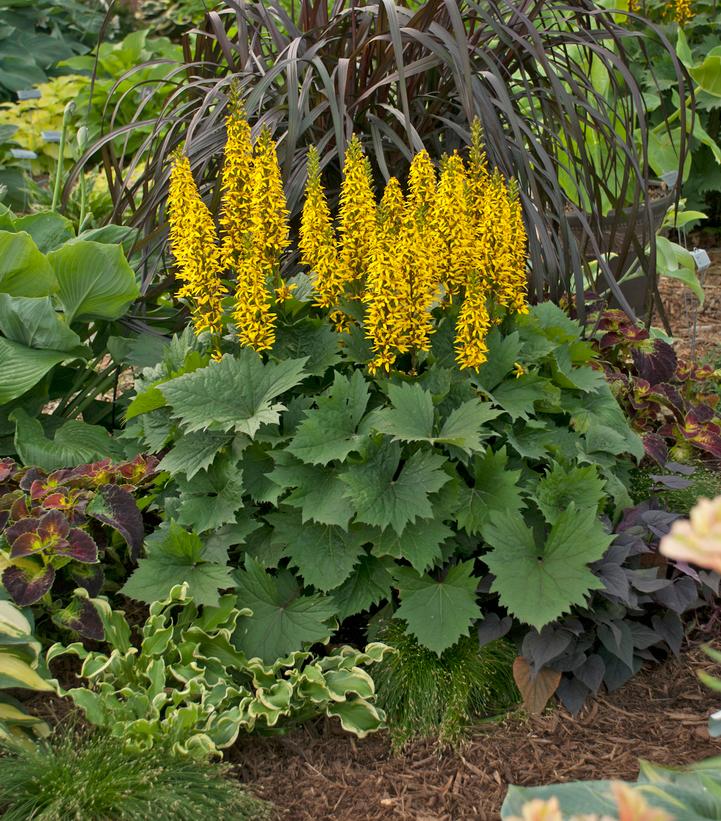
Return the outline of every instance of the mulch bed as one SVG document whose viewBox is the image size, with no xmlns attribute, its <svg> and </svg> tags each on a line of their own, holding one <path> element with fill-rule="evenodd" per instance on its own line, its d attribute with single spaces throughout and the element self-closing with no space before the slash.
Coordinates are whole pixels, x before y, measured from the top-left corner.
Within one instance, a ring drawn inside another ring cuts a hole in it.
<svg viewBox="0 0 721 821">
<path fill-rule="evenodd" d="M 255 792 L 275 805 L 277 821 L 449 821 L 498 819 L 508 784 L 536 785 L 562 781 L 617 778 L 635 780 L 640 757 L 665 765 L 681 765 L 721 753 L 721 742 L 710 739 L 706 727 L 708 715 L 719 707 L 719 697 L 700 684 L 695 671 L 702 668 L 719 673 L 697 646 L 680 659 L 647 668 L 617 692 L 600 696 L 575 718 L 559 707 L 536 717 L 516 716 L 477 728 L 461 750 L 441 752 L 428 742 L 414 744 L 402 755 L 392 756 L 386 735 L 380 734 L 361 740 L 338 735 L 334 728 L 305 728 L 283 738 L 243 739 L 232 752 L 231 759 L 238 765 L 240 778 L 252 785 Z"/>
</svg>

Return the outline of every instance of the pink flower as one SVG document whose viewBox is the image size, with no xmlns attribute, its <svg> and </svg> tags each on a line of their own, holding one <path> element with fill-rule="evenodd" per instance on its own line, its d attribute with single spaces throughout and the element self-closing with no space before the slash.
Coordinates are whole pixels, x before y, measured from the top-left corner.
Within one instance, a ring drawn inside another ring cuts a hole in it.
<svg viewBox="0 0 721 821">
<path fill-rule="evenodd" d="M 659 549 L 663 555 L 675 560 L 693 563 L 699 566 L 721 573 L 721 496 L 713 500 L 700 499 L 691 511 L 689 520 L 680 520 L 674 523 L 669 534 L 662 538 Z"/>
</svg>

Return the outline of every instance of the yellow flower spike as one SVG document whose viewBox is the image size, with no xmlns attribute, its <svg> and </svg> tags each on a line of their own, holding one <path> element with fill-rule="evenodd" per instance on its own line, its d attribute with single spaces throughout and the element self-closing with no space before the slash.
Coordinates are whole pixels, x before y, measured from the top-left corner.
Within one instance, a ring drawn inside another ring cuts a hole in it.
<svg viewBox="0 0 721 821">
<path fill-rule="evenodd" d="M 391 177 L 386 186 L 378 210 L 378 224 L 381 225 L 386 234 L 396 235 L 400 232 L 403 221 L 405 209 L 405 202 L 401 186 L 397 178 Z"/>
<path fill-rule="evenodd" d="M 528 314 L 527 295 L 527 273 L 526 269 L 527 253 L 527 236 L 517 182 L 512 180 L 509 188 L 510 220 L 511 230 L 510 234 L 511 258 L 511 269 L 509 273 L 510 301 L 509 308 L 514 312 L 520 314 Z"/>
<path fill-rule="evenodd" d="M 261 258 L 250 254 L 242 259 L 237 274 L 237 284 L 233 317 L 239 342 L 243 346 L 248 346 L 259 352 L 271 349 L 275 341 L 275 327 L 277 319 L 271 308 L 272 302 L 271 292 L 268 286 Z"/>
<path fill-rule="evenodd" d="M 293 291 L 298 287 L 295 283 L 290 285 L 284 281 L 279 287 L 275 289 L 275 299 L 276 303 L 280 303 L 285 302 L 291 299 L 293 295 Z"/>
<path fill-rule="evenodd" d="M 469 154 L 469 188 L 471 200 L 470 208 L 476 214 L 482 206 L 482 201 L 488 186 L 490 177 L 483 139 L 483 132 L 480 120 L 476 117 L 471 126 L 471 144 Z"/>
<path fill-rule="evenodd" d="M 473 274 L 469 281 L 456 325 L 456 359 L 461 369 L 472 368 L 476 370 L 486 361 L 488 348 L 485 341 L 491 323 L 487 308 L 487 290 L 485 284 L 480 276 Z"/>
<path fill-rule="evenodd" d="M 299 236 L 299 247 L 301 255 L 301 263 L 309 267 L 313 276 L 313 285 L 316 296 L 315 302 L 319 307 L 330 308 L 336 305 L 343 292 L 344 282 L 340 274 L 337 243 L 330 211 L 322 184 L 320 162 L 316 147 L 311 147 L 308 152 L 308 173 Z"/>
<path fill-rule="evenodd" d="M 225 269 L 237 267 L 246 250 L 250 228 L 251 208 L 250 190 L 253 161 L 253 148 L 250 129 L 241 97 L 237 87 L 232 87 L 230 96 L 229 113 L 226 119 L 227 138 L 221 180 L 221 190 L 222 194 L 219 221 L 223 236 L 222 245 L 222 263 Z"/>
<path fill-rule="evenodd" d="M 263 128 L 255 145 L 251 178 L 251 205 L 250 222 L 255 252 L 266 268 L 266 273 L 273 274 L 283 252 L 290 244 L 288 218 L 289 214 L 274 140 L 269 128 Z"/>
<path fill-rule="evenodd" d="M 441 170 L 437 194 L 431 215 L 429 228 L 437 233 L 439 238 L 440 266 L 440 278 L 450 298 L 460 293 L 472 273 L 478 266 L 476 244 L 469 204 L 468 187 L 468 180 L 464 163 L 458 153 L 446 158 Z"/>
<path fill-rule="evenodd" d="M 193 324 L 197 334 L 207 330 L 216 335 L 222 331 L 222 300 L 227 291 L 220 278 L 222 267 L 217 233 L 211 213 L 201 198 L 193 176 L 189 160 L 185 155 L 179 153 L 175 156 L 171 170 L 168 202 L 170 247 L 177 264 L 177 277 L 183 283 L 175 295 L 189 302 Z"/>
<path fill-rule="evenodd" d="M 368 268 L 368 261 L 375 230 L 376 218 L 376 204 L 374 195 L 370 165 L 364 154 L 359 138 L 354 134 L 349 144 L 346 152 L 340 196 L 340 205 L 338 218 L 340 242 L 340 274 L 343 280 L 347 296 L 353 298 L 358 296 Z"/>
<path fill-rule="evenodd" d="M 436 196 L 437 178 L 435 168 L 427 151 L 423 150 L 414 156 L 409 172 L 408 183 L 409 191 L 408 200 L 409 204 L 417 213 L 419 219 L 424 219 L 429 212 Z"/>
<path fill-rule="evenodd" d="M 674 21 L 681 27 L 685 26 L 694 16 L 691 0 L 674 0 L 672 6 Z"/>
</svg>

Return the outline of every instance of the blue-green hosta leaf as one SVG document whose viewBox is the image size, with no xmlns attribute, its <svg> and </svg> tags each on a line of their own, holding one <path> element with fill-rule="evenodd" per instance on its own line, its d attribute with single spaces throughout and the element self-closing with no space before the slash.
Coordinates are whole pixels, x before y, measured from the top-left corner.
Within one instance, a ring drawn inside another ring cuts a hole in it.
<svg viewBox="0 0 721 821">
<path fill-rule="evenodd" d="M 0 361 L 2 369 L 0 380 L 0 404 L 6 404 L 23 395 L 32 388 L 55 366 L 62 362 L 77 357 L 70 353 L 51 350 L 38 350 L 0 337 Z"/>
<path fill-rule="evenodd" d="M 450 567 L 443 580 L 439 581 L 429 576 L 423 576 L 409 568 L 395 568 L 394 575 L 398 585 L 401 603 L 393 617 L 405 620 L 409 630 L 421 644 L 439 655 L 458 641 L 462 636 L 467 635 L 472 622 L 481 617 L 482 612 L 476 601 L 477 578 L 473 576 L 473 560 Z"/>
<path fill-rule="evenodd" d="M 0 292 L 0 331 L 8 340 L 36 349 L 49 349 L 55 351 L 69 351 L 81 345 L 80 337 L 69 327 L 55 310 L 49 297 L 14 297 Z"/>
<path fill-rule="evenodd" d="M 31 418 L 22 408 L 17 408 L 10 416 L 16 423 L 15 447 L 23 463 L 39 467 L 44 470 L 51 471 L 66 467 L 72 467 L 92 462 L 107 457 L 119 458 L 123 453 L 104 427 L 89 425 L 78 420 L 68 420 L 56 431 L 53 439 L 47 438 L 39 420 Z"/>
<path fill-rule="evenodd" d="M 140 560 L 137 567 L 120 592 L 130 597 L 150 604 L 164 599 L 174 586 L 187 583 L 189 596 L 199 605 L 217 606 L 219 602 L 219 590 L 234 587 L 234 581 L 229 568 L 217 562 L 207 561 L 202 541 L 196 534 L 187 531 L 176 522 L 171 522 L 168 528 L 162 532 L 162 538 L 153 540 L 147 557 Z"/>
<path fill-rule="evenodd" d="M 231 442 L 231 435 L 200 431 L 183 435 L 161 461 L 158 467 L 158 471 L 166 471 L 173 475 L 183 472 L 190 481 L 199 471 L 207 469 L 213 462 L 218 452 Z"/>
<path fill-rule="evenodd" d="M 315 523 L 302 524 L 300 514 L 295 511 L 290 516 L 281 509 L 278 513 L 269 515 L 266 520 L 274 527 L 273 542 L 284 544 L 284 554 L 289 557 L 292 566 L 297 567 L 305 582 L 324 592 L 334 589 L 347 579 L 363 554 L 366 537 L 365 529 L 356 527 L 347 531 L 335 525 L 323 525 Z"/>
<path fill-rule="evenodd" d="M 250 608 L 254 615 L 240 618 L 234 638 L 234 644 L 250 658 L 258 657 L 269 664 L 291 652 L 302 649 L 304 645 L 327 641 L 332 631 L 330 625 L 336 612 L 330 599 L 319 595 L 301 596 L 293 577 L 282 571 L 275 577 L 266 572 L 260 564 L 247 556 L 244 570 L 236 573 L 239 608 Z"/>
<path fill-rule="evenodd" d="M 570 503 L 574 503 L 578 510 L 590 509 L 597 512 L 600 501 L 604 496 L 604 481 L 600 478 L 594 465 L 564 469 L 560 464 L 555 464 L 538 483 L 534 492 L 534 497 L 539 508 L 549 524 L 554 524 Z"/>
<path fill-rule="evenodd" d="M 518 513 L 525 505 L 518 486 L 521 471 L 507 469 L 508 456 L 505 448 L 495 452 L 489 450 L 482 456 L 476 456 L 472 463 L 474 482 L 473 486 L 461 485 L 459 492 L 457 519 L 458 526 L 463 528 L 470 536 L 478 534 L 493 512 Z"/>
<path fill-rule="evenodd" d="M 263 363 L 258 354 L 248 348 L 243 348 L 237 357 L 226 355 L 219 361 L 211 363 L 206 367 L 157 386 L 187 432 L 202 430 L 227 431 L 234 430 L 253 438 L 262 424 L 276 424 L 285 405 L 271 401 L 301 382 L 305 376 L 304 367 L 305 360 L 288 360 L 278 363 Z"/>
<path fill-rule="evenodd" d="M 120 246 L 103 244 L 84 240 L 77 240 L 53 251 L 47 257 L 55 273 L 59 286 L 58 297 L 69 324 L 78 319 L 93 319 L 114 320 L 123 315 L 133 300 L 137 298 L 139 290 L 133 271 L 130 267 Z"/>
<path fill-rule="evenodd" d="M 483 538 L 493 549 L 482 558 L 495 578 L 491 590 L 499 594 L 501 602 L 511 614 L 540 631 L 542 627 L 570 610 L 573 605 L 583 605 L 589 591 L 603 588 L 603 583 L 590 570 L 588 565 L 602 557 L 613 539 L 605 531 L 594 509 L 578 510 L 573 503 L 559 516 L 543 544 L 538 544 L 533 531 L 518 514 L 495 513 L 483 528 Z"/>
<path fill-rule="evenodd" d="M 417 451 L 406 460 L 399 472 L 401 450 L 399 444 L 386 442 L 372 448 L 363 463 L 351 467 L 341 478 L 348 486 L 346 496 L 356 512 L 358 522 L 377 526 L 383 529 L 390 526 L 400 535 L 407 524 L 413 522 L 418 518 L 430 518 L 433 512 L 429 495 L 436 492 L 451 479 L 442 469 L 446 461 L 441 455 L 426 451 Z"/>
<path fill-rule="evenodd" d="M 17 233 L 0 230 L 0 292 L 13 296 L 34 297 L 45 297 L 58 291 L 58 282 L 51 266 L 47 259 L 39 250 L 29 235 L 24 231 Z"/>
<path fill-rule="evenodd" d="M 16 218 L 14 225 L 15 231 L 25 231 L 30 235 L 40 251 L 45 254 L 61 246 L 66 242 L 75 238 L 75 233 L 72 221 L 54 211 L 47 211 Z"/>
<path fill-rule="evenodd" d="M 399 559 L 405 559 L 421 574 L 438 563 L 442 556 L 441 547 L 445 541 L 454 536 L 453 530 L 436 517 L 428 519 L 419 519 L 412 523 L 407 524 L 400 536 L 390 528 L 380 532 L 373 538 L 373 555 L 380 557 L 387 556 Z"/>
<path fill-rule="evenodd" d="M 352 615 L 365 611 L 390 597 L 393 580 L 391 572 L 395 565 L 393 561 L 387 558 L 381 559 L 374 556 L 364 555 L 349 577 L 341 586 L 332 591 L 331 597 L 334 603 L 334 610 L 340 622 Z"/>
<path fill-rule="evenodd" d="M 336 371 L 333 386 L 317 399 L 317 408 L 306 411 L 306 417 L 299 425 L 294 437 L 288 446 L 288 451 L 302 461 L 313 464 L 325 465 L 334 459 L 343 460 L 353 451 L 358 449 L 364 439 L 356 430 L 365 412 L 369 398 L 368 384 L 360 370 L 355 370 L 349 379 Z"/>
<path fill-rule="evenodd" d="M 178 476 L 177 481 L 181 494 L 178 520 L 180 524 L 193 528 L 196 532 L 201 533 L 235 522 L 237 513 L 243 506 L 243 498 L 245 491 L 242 471 L 231 454 L 224 458 L 216 461 L 209 469 L 197 474 L 191 479 Z"/>
</svg>

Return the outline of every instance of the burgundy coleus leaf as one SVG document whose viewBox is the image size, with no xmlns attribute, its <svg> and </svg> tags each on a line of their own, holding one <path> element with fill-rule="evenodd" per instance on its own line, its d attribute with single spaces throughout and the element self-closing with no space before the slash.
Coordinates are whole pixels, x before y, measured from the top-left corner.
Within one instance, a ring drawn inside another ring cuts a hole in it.
<svg viewBox="0 0 721 821">
<path fill-rule="evenodd" d="M 10 527 L 5 536 L 11 546 L 10 556 L 14 559 L 45 551 L 56 552 L 65 548 L 67 544 L 66 539 L 70 529 L 67 519 L 58 511 L 51 511 L 38 518 L 23 519 Z"/>
<path fill-rule="evenodd" d="M 23 495 L 16 498 L 10 509 L 10 518 L 14 521 L 29 517 L 32 515 L 31 511 L 27 504 L 27 498 Z"/>
<path fill-rule="evenodd" d="M 5 458 L 0 459 L 0 482 L 4 482 L 12 476 L 15 470 L 16 465 L 15 461 L 10 458 L 5 457 Z"/>
<path fill-rule="evenodd" d="M 662 466 L 665 464 L 668 458 L 668 447 L 664 439 L 659 435 L 655 433 L 647 433 L 642 436 L 644 449 L 647 455 L 657 463 Z"/>
<path fill-rule="evenodd" d="M 38 480 L 44 480 L 47 478 L 47 474 L 38 468 L 30 468 L 25 471 L 20 479 L 19 484 L 24 491 L 29 492 L 34 482 Z"/>
<path fill-rule="evenodd" d="M 102 622 L 96 609 L 91 602 L 84 598 L 76 596 L 67 607 L 53 614 L 53 622 L 60 627 L 74 631 L 89 639 L 100 641 L 104 638 L 104 630 Z"/>
<path fill-rule="evenodd" d="M 55 569 L 49 565 L 44 565 L 37 561 L 29 559 L 21 559 L 5 569 L 2 575 L 2 583 L 15 603 L 21 606 L 28 606 L 34 604 L 46 594 L 52 587 L 55 577 Z"/>
<path fill-rule="evenodd" d="M 75 487 L 90 488 L 94 488 L 114 481 L 118 470 L 114 467 L 111 458 L 105 458 L 96 462 L 76 467 L 71 470 L 67 479 L 68 483 Z"/>
<path fill-rule="evenodd" d="M 115 529 L 125 540 L 130 550 L 131 557 L 136 560 L 144 539 L 144 527 L 141 513 L 134 498 L 129 491 L 122 487 L 115 485 L 106 485 L 100 488 L 86 509 L 87 515 Z"/>
<path fill-rule="evenodd" d="M 84 588 L 91 597 L 97 596 L 101 591 L 105 580 L 105 576 L 102 564 L 86 564 L 72 563 L 68 568 L 69 574 L 78 587 Z"/>
<path fill-rule="evenodd" d="M 622 341 L 622 337 L 615 331 L 610 331 L 602 335 L 598 344 L 601 349 L 606 349 L 615 347 Z"/>
<path fill-rule="evenodd" d="M 686 416 L 686 426 L 700 425 L 704 425 L 711 422 L 715 415 L 714 409 L 706 405 L 698 404 L 691 408 Z"/>
<path fill-rule="evenodd" d="M 677 365 L 677 359 L 676 354 L 672 346 L 660 339 L 655 339 L 650 344 L 650 349 L 636 348 L 632 351 L 633 360 L 638 375 L 653 385 L 666 382 L 672 379 L 676 371 Z"/>
<path fill-rule="evenodd" d="M 87 564 L 95 564 L 98 560 L 98 549 L 97 545 L 90 535 L 77 528 L 73 528 L 69 532 L 66 539 L 59 543 L 55 548 L 55 554 L 66 556 L 75 560 L 75 561 Z"/>
<path fill-rule="evenodd" d="M 659 400 L 663 401 L 668 407 L 677 412 L 681 413 L 685 411 L 685 402 L 679 390 L 673 385 L 666 383 L 660 383 L 654 385 L 652 389 L 652 395 Z"/>
<path fill-rule="evenodd" d="M 119 464 L 117 469 L 120 475 L 131 485 L 136 486 L 140 484 L 155 473 L 159 461 L 157 457 L 153 456 L 145 456 L 139 455 L 130 461 Z"/>
</svg>

